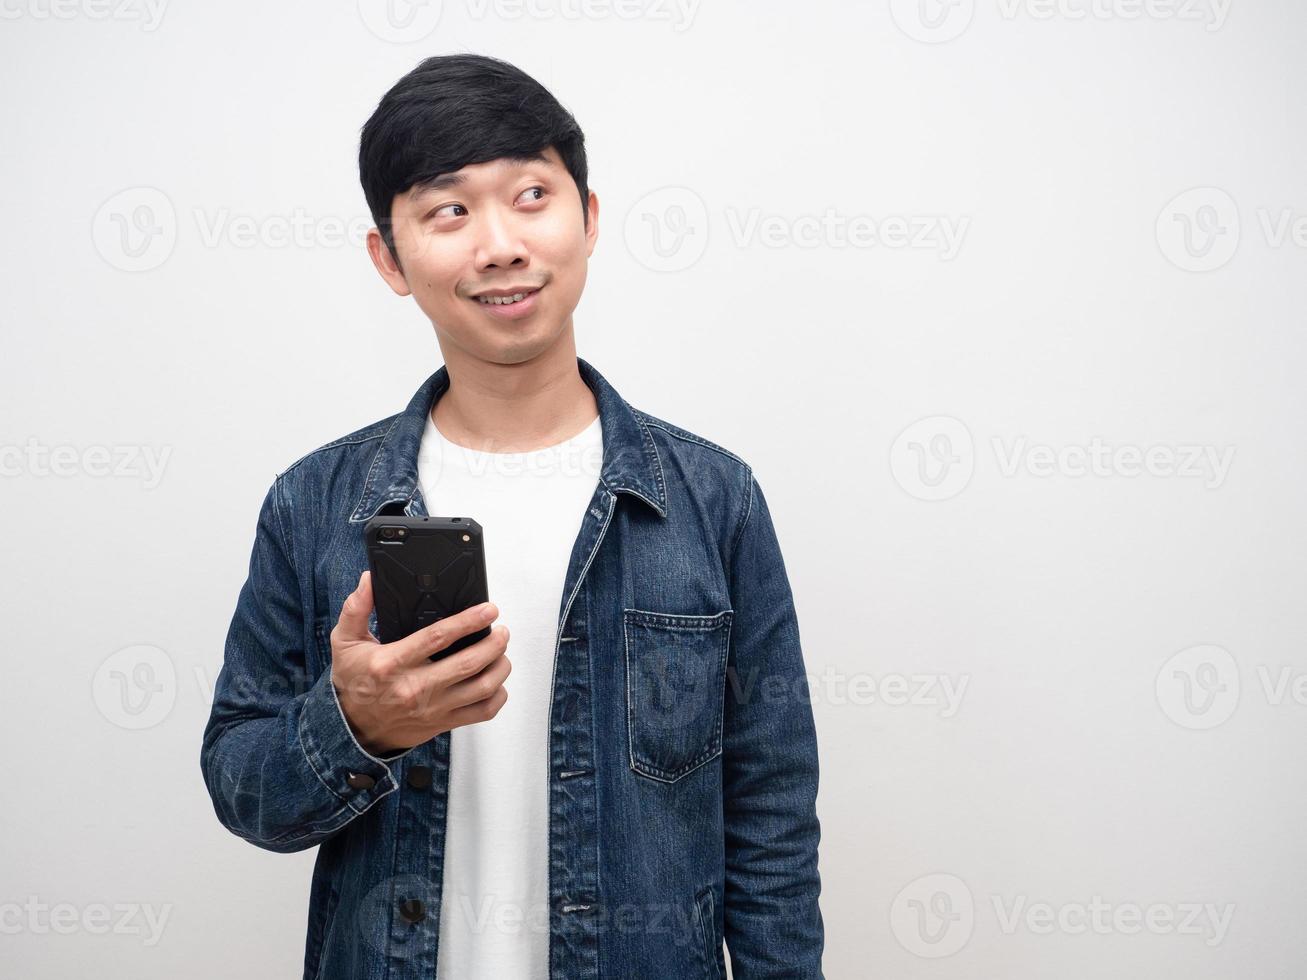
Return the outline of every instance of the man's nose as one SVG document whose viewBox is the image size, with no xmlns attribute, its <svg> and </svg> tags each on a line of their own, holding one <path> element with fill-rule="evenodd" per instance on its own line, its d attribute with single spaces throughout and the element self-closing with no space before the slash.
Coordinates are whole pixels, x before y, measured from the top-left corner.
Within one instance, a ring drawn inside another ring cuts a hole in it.
<svg viewBox="0 0 1307 980">
<path fill-rule="evenodd" d="M 514 222 L 510 218 L 492 209 L 484 214 L 477 260 L 478 269 L 501 268 L 526 265 L 529 258 L 525 245 Z"/>
</svg>

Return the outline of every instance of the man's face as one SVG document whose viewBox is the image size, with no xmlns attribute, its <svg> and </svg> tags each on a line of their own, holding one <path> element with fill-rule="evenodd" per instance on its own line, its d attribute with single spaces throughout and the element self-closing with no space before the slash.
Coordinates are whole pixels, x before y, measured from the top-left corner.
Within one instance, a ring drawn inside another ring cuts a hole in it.
<svg viewBox="0 0 1307 980">
<path fill-rule="evenodd" d="M 401 266 L 396 266 L 376 228 L 368 233 L 368 249 L 379 272 L 399 295 L 412 295 L 446 342 L 453 343 L 478 359 L 501 363 L 520 363 L 546 350 L 569 325 L 586 280 L 587 264 L 597 238 L 598 201 L 593 191 L 588 195 L 589 226 L 585 223 L 575 183 L 554 147 L 549 147 L 543 161 L 518 162 L 501 159 L 463 167 L 453 175 L 442 175 L 437 187 L 413 188 L 393 200 L 394 238 Z M 487 298 L 507 292 L 528 294 L 525 299 L 509 304 L 490 304 Z"/>
</svg>

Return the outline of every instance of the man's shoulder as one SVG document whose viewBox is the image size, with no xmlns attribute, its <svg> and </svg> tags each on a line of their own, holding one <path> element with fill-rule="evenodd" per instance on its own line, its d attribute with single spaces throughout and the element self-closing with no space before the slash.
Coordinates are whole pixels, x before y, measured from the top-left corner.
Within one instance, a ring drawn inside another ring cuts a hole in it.
<svg viewBox="0 0 1307 980">
<path fill-rule="evenodd" d="M 697 456 L 709 461 L 715 461 L 728 470 L 745 475 L 751 474 L 752 469 L 749 463 L 735 452 L 688 429 L 633 407 L 633 413 L 655 436 L 660 451 L 665 448 L 675 453 Z"/>
<path fill-rule="evenodd" d="M 391 429 L 402 413 L 396 413 L 375 421 L 321 445 L 301 455 L 277 474 L 279 480 L 299 471 L 313 471 L 321 468 L 332 469 L 355 462 L 361 458 L 370 459 L 377 445 Z"/>
</svg>

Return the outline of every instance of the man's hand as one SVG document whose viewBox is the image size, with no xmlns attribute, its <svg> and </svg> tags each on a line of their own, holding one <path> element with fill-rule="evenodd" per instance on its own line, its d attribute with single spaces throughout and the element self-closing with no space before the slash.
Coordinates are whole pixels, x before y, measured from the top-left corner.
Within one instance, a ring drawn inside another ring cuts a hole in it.
<svg viewBox="0 0 1307 980">
<path fill-rule="evenodd" d="M 388 755 L 415 746 L 453 728 L 494 718 L 508 697 L 503 684 L 512 667 L 505 653 L 509 634 L 505 625 L 495 626 L 487 637 L 433 663 L 428 658 L 463 636 L 476 631 L 494 621 L 499 612 L 492 602 L 444 618 L 394 643 L 382 644 L 367 629 L 374 602 L 369 571 L 364 572 L 355 591 L 345 600 L 338 622 L 331 632 L 332 678 L 345 716 L 363 748 L 373 755 Z"/>
</svg>

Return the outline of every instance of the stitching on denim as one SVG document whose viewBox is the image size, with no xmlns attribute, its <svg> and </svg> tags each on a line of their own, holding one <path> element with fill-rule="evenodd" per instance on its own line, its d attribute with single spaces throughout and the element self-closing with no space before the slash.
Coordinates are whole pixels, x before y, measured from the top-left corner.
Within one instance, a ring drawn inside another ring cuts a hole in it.
<svg viewBox="0 0 1307 980">
<path fill-rule="evenodd" d="M 733 537 L 729 556 L 726 563 L 728 569 L 734 561 L 746 525 L 752 514 L 754 495 L 754 489 L 756 482 L 752 469 L 748 468 L 746 474 L 748 494 L 743 515 Z"/>
<path fill-rule="evenodd" d="M 381 428 L 392 420 L 388 418 L 369 426 L 362 430 L 342 436 L 338 439 L 318 447 L 306 453 L 294 461 L 283 471 L 276 475 L 283 476 L 289 473 L 308 459 L 324 451 L 348 445 L 358 445 L 385 435 Z"/>
<path fill-rule="evenodd" d="M 719 670 L 723 677 L 723 699 L 725 696 L 725 686 L 729 681 L 727 670 L 729 656 L 733 616 L 727 619 L 724 641 L 719 656 Z M 722 710 L 718 712 L 717 721 L 717 729 L 715 743 L 719 752 L 723 749 L 724 723 L 725 708 L 723 703 Z"/>
<path fill-rule="evenodd" d="M 391 424 L 382 437 L 382 441 L 373 456 L 361 495 L 352 515 L 357 513 L 368 497 L 380 464 L 381 455 L 385 452 L 386 445 L 392 432 L 402 416 L 402 414 L 395 416 Z"/>
<path fill-rule="evenodd" d="M 643 440 L 647 449 L 651 450 L 657 466 L 657 474 L 656 478 L 660 496 L 664 500 L 666 500 L 665 479 L 661 463 L 661 457 L 645 422 L 641 417 L 642 413 L 638 412 L 627 403 L 627 407 L 635 417 L 640 425 Z"/>
<path fill-rule="evenodd" d="M 708 632 L 721 628 L 723 623 L 729 624 L 734 615 L 734 609 L 729 608 L 713 614 L 674 614 L 626 607 L 623 611 L 624 618 L 628 624 L 633 622 L 665 629 Z"/>
<path fill-rule="evenodd" d="M 716 935 L 714 900 L 712 886 L 708 885 L 695 895 L 697 917 L 699 921 L 701 943 L 708 961 L 707 965 L 711 976 L 720 980 L 721 972 L 717 960 L 717 950 L 709 937 Z M 705 899 L 707 907 L 707 915 L 703 908 Z"/>
<path fill-rule="evenodd" d="M 334 875 L 329 880 L 329 895 L 328 904 L 324 912 L 324 919 L 322 933 L 322 942 L 318 950 L 318 960 L 314 975 L 314 980 L 321 980 L 325 959 L 328 935 L 333 924 L 333 920 L 340 901 L 341 889 Z"/>
<path fill-rule="evenodd" d="M 664 420 L 651 416 L 644 412 L 637 410 L 633 410 L 638 417 L 649 425 L 659 428 L 677 438 L 694 443 L 717 452 L 731 459 L 747 468 L 748 464 L 739 456 L 724 447 Z"/>
<path fill-rule="evenodd" d="M 723 750 L 719 747 L 703 753 L 684 766 L 680 770 L 670 771 L 641 762 L 632 762 L 632 769 L 645 776 L 670 784 L 678 781 L 685 776 L 721 755 Z"/>
<path fill-rule="evenodd" d="M 717 657 L 718 673 L 724 672 L 729 646 L 729 639 L 734 610 L 728 609 L 715 614 L 700 616 L 684 614 L 669 614 L 629 608 L 623 610 L 623 626 L 626 667 L 626 690 L 628 721 L 628 755 L 630 768 L 635 772 L 666 783 L 673 783 L 722 754 L 722 732 L 724 711 L 718 711 L 716 734 L 706 749 L 676 770 L 667 770 L 636 759 L 634 751 L 634 717 L 630 668 L 631 656 L 631 627 L 633 623 L 674 630 L 682 630 L 707 634 L 721 630 L 725 626 L 724 634 Z M 666 621 L 679 619 L 700 620 L 703 625 L 676 625 Z M 642 621 L 641 616 L 656 617 L 651 623 Z"/>
<path fill-rule="evenodd" d="M 355 810 L 349 799 L 343 796 L 323 777 L 314 763 L 312 755 L 320 750 L 310 734 L 309 741 L 312 745 L 312 752 L 305 742 L 304 724 L 305 714 L 302 707 L 296 729 L 297 727 L 297 740 L 309 766 L 321 783 L 349 809 Z"/>
<path fill-rule="evenodd" d="M 626 688 L 628 732 L 628 750 L 629 764 L 633 770 L 638 770 L 634 752 L 633 707 L 631 676 L 631 651 L 629 623 L 624 623 L 624 633 Z"/>
<path fill-rule="evenodd" d="M 281 512 L 280 495 L 283 484 L 280 475 L 274 479 L 272 494 L 273 509 L 282 540 L 282 545 L 288 554 L 292 570 L 295 574 L 297 582 L 299 577 L 292 536 L 288 534 L 283 516 Z"/>
<path fill-rule="evenodd" d="M 563 609 L 559 627 L 559 636 L 582 584 L 616 511 L 616 496 L 600 478 L 599 482 L 605 489 L 606 518 L 599 529 L 586 561 L 579 574 L 572 591 Z M 554 710 L 557 674 L 557 663 L 561 640 L 557 639 L 551 665 L 550 691 L 547 738 L 552 744 L 554 721 Z M 547 839 L 553 839 L 553 805 L 551 796 L 547 810 Z M 553 958 L 553 939 L 551 931 L 548 946 L 547 957 Z M 547 877 L 552 887 L 552 869 L 547 865 Z"/>
</svg>

